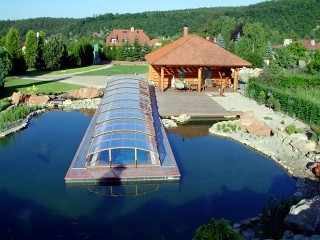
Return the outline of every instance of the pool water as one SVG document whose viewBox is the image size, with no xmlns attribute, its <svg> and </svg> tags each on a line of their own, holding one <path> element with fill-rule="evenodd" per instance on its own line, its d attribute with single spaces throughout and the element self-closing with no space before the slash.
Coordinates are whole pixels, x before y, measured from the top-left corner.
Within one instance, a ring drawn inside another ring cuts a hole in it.
<svg viewBox="0 0 320 240">
<path fill-rule="evenodd" d="M 273 195 L 278 198 L 291 196 L 295 189 L 295 182 L 285 171 L 271 160 L 256 152 L 234 141 L 209 135 L 207 130 L 209 125 L 192 124 L 181 127 L 177 130 L 169 131 L 168 136 L 182 176 L 179 184 L 145 185 L 122 187 L 99 186 L 85 187 L 66 187 L 64 177 L 92 117 L 77 111 L 50 111 L 32 120 L 28 128 L 0 140 L 0 213 L 0 239 L 171 239 L 191 239 L 197 227 L 208 222 L 212 217 L 228 219 L 232 223 L 257 215 L 261 210 L 265 202 Z"/>
</svg>

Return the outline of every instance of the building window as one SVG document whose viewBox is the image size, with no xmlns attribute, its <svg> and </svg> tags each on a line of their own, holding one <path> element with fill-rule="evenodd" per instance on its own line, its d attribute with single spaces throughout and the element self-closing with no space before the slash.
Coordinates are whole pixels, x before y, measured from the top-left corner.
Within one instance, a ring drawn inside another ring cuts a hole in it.
<svg viewBox="0 0 320 240">
<path fill-rule="evenodd" d="M 111 39 L 111 43 L 116 43 L 117 41 L 117 39 L 113 38 Z"/>
</svg>

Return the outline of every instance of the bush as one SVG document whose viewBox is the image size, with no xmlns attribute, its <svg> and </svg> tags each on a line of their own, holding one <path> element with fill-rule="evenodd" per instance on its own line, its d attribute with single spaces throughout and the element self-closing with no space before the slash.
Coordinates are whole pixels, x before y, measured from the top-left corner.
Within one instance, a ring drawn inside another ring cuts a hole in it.
<svg viewBox="0 0 320 240">
<path fill-rule="evenodd" d="M 239 234 L 232 229 L 229 225 L 228 221 L 224 219 L 217 220 L 213 218 L 212 219 L 209 223 L 202 226 L 197 229 L 195 233 L 194 240 L 240 240 L 242 239 Z"/>
<path fill-rule="evenodd" d="M 288 133 L 290 135 L 296 133 L 304 133 L 304 130 L 300 128 L 296 127 L 293 123 L 289 125 L 286 127 L 287 134 Z"/>
<path fill-rule="evenodd" d="M 260 91 L 258 98 L 259 103 L 260 103 L 264 105 L 266 102 L 266 95 L 264 91 Z"/>
<path fill-rule="evenodd" d="M 0 112 L 4 110 L 8 107 L 10 106 L 10 101 L 7 99 L 2 99 L 4 100 L 0 101 Z"/>
<path fill-rule="evenodd" d="M 285 223 L 284 225 L 284 220 L 288 213 L 292 205 L 296 204 L 296 200 L 294 198 L 287 200 L 282 198 L 280 202 L 276 201 L 275 197 L 271 197 L 268 202 L 267 202 L 263 208 L 261 216 L 261 220 L 260 225 L 258 231 L 263 238 L 281 239 L 286 228 Z"/>
</svg>

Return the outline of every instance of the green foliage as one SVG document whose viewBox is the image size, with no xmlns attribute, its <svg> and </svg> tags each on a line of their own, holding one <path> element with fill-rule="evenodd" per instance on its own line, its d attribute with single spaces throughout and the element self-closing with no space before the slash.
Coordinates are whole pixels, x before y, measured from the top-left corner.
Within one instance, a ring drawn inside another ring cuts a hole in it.
<svg viewBox="0 0 320 240">
<path fill-rule="evenodd" d="M 221 48 L 225 48 L 225 43 L 224 39 L 220 33 L 219 34 L 217 38 L 217 42 L 216 42 L 219 47 Z"/>
<path fill-rule="evenodd" d="M 221 131 L 225 133 L 232 132 L 237 132 L 235 131 L 240 130 L 242 129 L 235 124 L 233 123 L 228 123 L 222 122 L 224 123 L 218 123 L 217 126 L 216 125 L 218 131 Z"/>
<path fill-rule="evenodd" d="M 39 108 L 36 106 L 29 106 L 24 105 L 20 106 L 16 106 L 2 113 L 0 113 L 0 131 L 12 126 L 14 123 L 15 122 L 26 117 L 32 112 L 37 110 Z"/>
<path fill-rule="evenodd" d="M 260 91 L 258 98 L 258 102 L 264 105 L 266 102 L 266 95 L 264 91 Z"/>
<path fill-rule="evenodd" d="M 93 61 L 93 48 L 89 40 L 85 38 L 81 38 L 79 41 L 71 43 L 68 45 L 68 49 L 69 61 L 64 67 L 83 67 L 87 66 L 92 65 Z"/>
<path fill-rule="evenodd" d="M 319 141 L 320 139 L 320 129 L 318 126 L 318 129 L 312 133 L 312 135 L 311 140 L 315 141 Z"/>
<path fill-rule="evenodd" d="M 260 225 L 258 231 L 260 233 L 260 237 L 263 237 L 263 239 L 281 239 L 286 228 L 285 223 L 284 225 L 284 220 L 288 213 L 292 205 L 296 204 L 296 200 L 294 198 L 287 200 L 282 198 L 280 202 L 279 202 L 273 197 L 271 197 L 265 205 L 262 211 Z"/>
<path fill-rule="evenodd" d="M 7 73 L 6 55 L 5 51 L 3 50 L 5 49 L 0 48 L 0 94 L 2 91 L 4 86 L 5 80 Z"/>
<path fill-rule="evenodd" d="M 318 48 L 314 54 L 311 61 L 310 62 L 307 67 L 309 72 L 312 74 L 316 74 L 316 73 L 320 72 L 320 51 Z"/>
<path fill-rule="evenodd" d="M 299 60 L 305 60 L 308 49 L 307 47 L 299 43 L 293 43 L 289 45 L 288 44 L 288 48 L 293 55 L 295 59 L 297 65 L 299 64 Z"/>
<path fill-rule="evenodd" d="M 0 112 L 4 110 L 8 107 L 10 106 L 10 102 L 7 98 L 5 99 L 4 99 L 0 101 Z"/>
<path fill-rule="evenodd" d="M 274 108 L 276 100 L 275 99 L 272 94 L 271 94 L 269 98 L 267 100 L 267 106 L 270 108 Z"/>
<path fill-rule="evenodd" d="M 269 40 L 267 47 L 265 55 L 267 57 L 271 57 L 273 53 L 273 48 L 271 43 Z"/>
<path fill-rule="evenodd" d="M 105 76 L 121 74 L 140 74 L 147 73 L 148 71 L 148 66 L 146 65 L 113 65 L 112 67 L 104 69 L 88 72 L 77 74 L 80 76 Z"/>
<path fill-rule="evenodd" d="M 286 130 L 289 135 L 296 133 L 304 133 L 304 130 L 300 128 L 299 128 L 294 124 L 292 123 L 286 127 Z"/>
<path fill-rule="evenodd" d="M 25 57 L 26 63 L 29 68 L 35 68 L 36 64 L 37 57 L 38 51 L 38 46 L 36 33 L 32 30 L 29 30 L 26 36 L 25 51 Z"/>
<path fill-rule="evenodd" d="M 241 240 L 242 238 L 229 226 L 229 222 L 227 220 L 223 219 L 217 220 L 213 218 L 212 219 L 209 223 L 202 226 L 197 229 L 195 233 L 194 240 Z"/>
<path fill-rule="evenodd" d="M 66 62 L 67 56 L 67 51 L 66 46 L 62 40 L 62 38 L 58 36 L 53 36 L 46 44 L 44 50 L 44 54 L 43 54 L 47 70 L 58 70 L 64 67 Z"/>
<path fill-rule="evenodd" d="M 263 118 L 266 120 L 272 120 L 272 118 L 267 116 Z"/>
<path fill-rule="evenodd" d="M 9 56 L 9 59 L 12 65 L 12 67 L 10 71 L 11 74 L 17 74 L 24 73 L 27 69 L 21 46 L 21 42 L 19 33 L 17 29 L 15 28 L 10 28 L 6 37 L 5 48 Z"/>
<path fill-rule="evenodd" d="M 288 69 L 289 69 L 293 68 L 297 66 L 296 58 L 293 52 L 291 52 L 290 48 L 287 46 L 276 50 L 274 55 L 275 60 L 274 60 L 276 64 L 283 68 Z"/>
<path fill-rule="evenodd" d="M 320 125 L 320 95 L 319 91 L 315 90 L 294 89 L 286 89 L 280 88 L 276 86 L 270 86 L 265 84 L 259 83 L 255 80 L 251 79 L 248 85 L 247 92 L 253 99 L 258 100 L 258 95 L 261 91 L 268 92 L 272 92 L 274 98 L 278 99 L 281 106 L 281 110 L 291 115 L 294 115 L 303 121 L 310 124 L 313 123 Z"/>
<path fill-rule="evenodd" d="M 278 99 L 276 99 L 274 106 L 274 111 L 280 111 L 281 109 L 281 105 Z"/>
<path fill-rule="evenodd" d="M 41 70 L 45 69 L 45 62 L 44 55 L 46 40 L 46 33 L 44 31 L 40 31 L 38 39 L 38 46 L 36 60 L 36 64 L 35 68 L 39 70 Z"/>
</svg>

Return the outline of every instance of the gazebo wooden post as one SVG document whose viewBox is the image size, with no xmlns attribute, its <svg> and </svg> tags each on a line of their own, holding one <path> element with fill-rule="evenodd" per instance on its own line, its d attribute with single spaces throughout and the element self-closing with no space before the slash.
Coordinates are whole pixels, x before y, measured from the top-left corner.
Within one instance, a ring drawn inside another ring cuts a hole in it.
<svg viewBox="0 0 320 240">
<path fill-rule="evenodd" d="M 220 95 L 223 96 L 223 89 L 224 91 L 223 86 L 223 80 L 221 72 L 219 70 L 220 82 Z"/>
<path fill-rule="evenodd" d="M 198 71 L 198 92 L 202 91 L 201 90 L 202 78 L 202 68 L 199 68 Z"/>
<path fill-rule="evenodd" d="M 236 68 L 234 70 L 234 87 L 233 91 L 236 92 L 238 88 L 238 70 L 240 69 Z"/>
<path fill-rule="evenodd" d="M 161 82 L 160 86 L 161 92 L 164 92 L 164 67 L 161 67 Z"/>
</svg>

